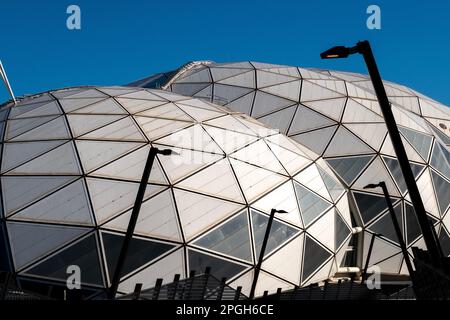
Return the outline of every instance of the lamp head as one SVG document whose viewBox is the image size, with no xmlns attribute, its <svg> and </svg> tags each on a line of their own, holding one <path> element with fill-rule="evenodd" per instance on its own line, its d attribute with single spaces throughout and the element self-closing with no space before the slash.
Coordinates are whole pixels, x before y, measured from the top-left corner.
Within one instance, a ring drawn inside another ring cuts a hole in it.
<svg viewBox="0 0 450 320">
<path fill-rule="evenodd" d="M 365 186 L 364 189 L 373 189 L 381 186 L 379 185 L 381 184 L 369 184 Z"/>
</svg>

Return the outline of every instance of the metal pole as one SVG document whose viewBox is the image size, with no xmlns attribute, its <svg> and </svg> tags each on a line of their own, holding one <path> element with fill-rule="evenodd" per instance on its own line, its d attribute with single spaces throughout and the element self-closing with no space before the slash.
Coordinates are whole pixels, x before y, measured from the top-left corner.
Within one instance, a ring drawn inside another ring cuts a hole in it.
<svg viewBox="0 0 450 320">
<path fill-rule="evenodd" d="M 431 231 L 425 209 L 409 163 L 408 158 L 399 133 L 395 119 L 393 115 L 385 89 L 369 42 L 363 41 L 357 44 L 358 50 L 363 56 L 374 88 L 377 96 L 394 149 L 414 208 L 423 236 L 427 248 L 432 260 L 436 266 L 440 266 L 440 259 L 439 252 Z"/>
<path fill-rule="evenodd" d="M 267 244 L 271 228 L 276 211 L 275 209 L 272 209 L 270 213 L 270 217 L 269 218 L 268 223 L 263 241 L 259 257 L 258 262 L 256 266 L 255 271 L 253 282 L 252 284 L 249 298 L 253 300 L 255 292 L 257 282 L 262 264 L 263 258 Z"/>
<path fill-rule="evenodd" d="M 6 72 L 2 64 L 1 59 L 0 61 L 0 73 L 5 84 L 9 92 L 14 103 L 15 104 L 16 104 L 16 100 L 13 92 L 8 79 L 7 76 Z"/>
<path fill-rule="evenodd" d="M 366 261 L 365 265 L 361 279 L 361 284 L 363 284 L 367 275 L 367 272 L 372 251 L 375 238 L 378 235 L 374 233 L 373 235 L 372 233 L 371 243 L 370 241 L 368 252 L 366 259 Z"/>
<path fill-rule="evenodd" d="M 388 192 L 385 182 L 381 181 L 379 184 L 382 189 L 388 206 L 389 212 L 391 216 L 395 231 L 396 232 L 401 249 L 402 250 L 406 265 L 412 281 L 413 281 L 414 276 L 414 272 L 409 256 L 405 242 L 403 241 L 403 237 L 401 231 L 398 221 L 396 217 L 394 209 Z"/>
<path fill-rule="evenodd" d="M 140 210 L 147 186 L 148 181 L 150 176 L 151 169 L 158 150 L 157 148 L 151 147 L 149 151 L 147 159 L 134 205 L 131 215 L 127 230 L 116 266 L 112 280 L 111 288 L 108 291 L 108 299 L 114 299 L 115 295 L 116 295 L 121 275 L 125 262 L 128 250 L 135 228 L 138 218 Z"/>
</svg>

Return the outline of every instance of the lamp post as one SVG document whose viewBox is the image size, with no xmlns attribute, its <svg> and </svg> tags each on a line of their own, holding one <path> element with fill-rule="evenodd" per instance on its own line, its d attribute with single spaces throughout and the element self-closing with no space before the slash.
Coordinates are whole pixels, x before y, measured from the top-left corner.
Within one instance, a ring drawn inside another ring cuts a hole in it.
<svg viewBox="0 0 450 320">
<path fill-rule="evenodd" d="M 352 54 L 359 53 L 363 55 L 382 113 L 402 172 L 423 236 L 427 248 L 434 265 L 438 267 L 441 265 L 441 257 L 428 220 L 424 206 L 407 157 L 395 119 L 393 115 L 389 101 L 370 45 L 369 41 L 360 41 L 353 47 L 336 46 L 320 54 L 322 59 L 345 58 Z"/>
<path fill-rule="evenodd" d="M 177 153 L 169 149 L 160 150 L 154 147 L 150 147 L 150 148 L 146 162 L 134 204 L 130 218 L 126 234 L 122 244 L 122 246 L 116 266 L 111 283 L 111 286 L 108 291 L 108 299 L 114 299 L 117 292 L 122 271 L 125 264 L 129 246 L 134 232 L 143 200 L 153 164 L 156 155 L 159 154 L 166 156 Z"/>
<path fill-rule="evenodd" d="M 255 271 L 249 298 L 252 299 L 254 298 L 256 286 L 259 275 L 261 269 L 263 258 L 265 252 L 269 237 L 272 224 L 274 219 L 275 213 L 287 213 L 287 212 L 283 210 L 271 209 L 270 215 L 266 229 L 265 235 L 263 241 L 260 252 L 258 262 L 255 268 Z"/>
<path fill-rule="evenodd" d="M 400 227 L 389 195 L 386 185 L 384 181 L 377 184 L 370 184 L 365 186 L 364 189 L 373 189 L 378 187 L 382 188 L 389 211 L 395 231 L 405 260 L 406 265 L 412 281 L 414 277 L 414 272 L 409 256 L 405 242 L 404 242 Z"/>
</svg>

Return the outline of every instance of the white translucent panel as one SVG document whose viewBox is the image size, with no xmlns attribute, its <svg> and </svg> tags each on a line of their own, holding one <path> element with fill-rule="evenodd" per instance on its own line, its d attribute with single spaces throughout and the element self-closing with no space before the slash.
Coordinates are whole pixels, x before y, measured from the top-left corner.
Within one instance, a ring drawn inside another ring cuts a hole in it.
<svg viewBox="0 0 450 320">
<path fill-rule="evenodd" d="M 187 97 L 184 97 L 184 99 L 181 103 L 184 105 L 186 105 L 200 108 L 212 111 L 218 111 L 222 110 L 220 107 L 214 104 L 208 103 L 208 102 L 197 99 L 187 99 Z"/>
<path fill-rule="evenodd" d="M 189 150 L 170 147 L 170 149 L 178 153 L 177 155 L 173 155 L 169 157 L 163 156 L 158 157 L 166 174 L 167 174 L 170 181 L 174 183 L 183 178 L 197 171 L 211 163 L 215 162 L 224 157 L 221 155 Z M 163 146 L 158 148 L 164 148 Z"/>
<path fill-rule="evenodd" d="M 412 131 L 412 132 L 417 131 L 424 134 L 429 134 L 429 130 L 426 124 L 422 122 L 423 119 L 394 105 L 392 105 L 391 109 L 395 118 L 397 125 L 401 127 L 405 127 Z"/>
<path fill-rule="evenodd" d="M 247 69 L 229 68 L 217 68 L 211 67 L 210 70 L 214 81 L 217 82 L 223 79 L 224 79 L 238 75 L 249 71 Z"/>
<path fill-rule="evenodd" d="M 307 148 L 311 149 L 314 152 L 320 155 L 322 154 L 329 143 L 333 135 L 336 130 L 337 126 L 332 126 L 321 129 L 316 130 L 301 134 L 289 136 L 293 139 L 301 144 Z"/>
<path fill-rule="evenodd" d="M 255 86 L 255 74 L 253 70 L 235 76 L 229 77 L 225 79 L 218 81 L 218 83 L 231 85 L 235 86 L 244 87 L 254 88 Z"/>
<path fill-rule="evenodd" d="M 63 116 L 53 119 L 43 124 L 20 135 L 10 140 L 11 141 L 28 141 L 37 140 L 60 139 L 67 139 L 71 138 L 69 131 L 67 127 L 66 122 Z"/>
<path fill-rule="evenodd" d="M 167 189 L 146 201 L 142 203 L 134 233 L 141 235 L 166 239 L 176 241 L 182 241 L 181 233 L 178 224 L 178 218 L 171 190 Z M 103 225 L 104 228 L 114 229 L 119 231 L 126 232 L 127 230 L 132 210 L 130 210 L 125 213 L 110 221 Z"/>
<path fill-rule="evenodd" d="M 143 145 L 142 143 L 128 142 L 98 141 L 77 140 L 76 144 L 82 165 L 85 172 L 89 172 L 124 155 L 125 154 Z"/>
<path fill-rule="evenodd" d="M 400 252 L 402 250 L 398 247 L 376 236 L 373 245 L 372 251 L 369 262 L 369 266 L 374 265 L 383 260 Z M 364 231 L 363 258 L 363 265 L 365 265 L 372 236 L 372 234 Z"/>
<path fill-rule="evenodd" d="M 336 80 L 313 79 L 312 79 L 309 79 L 308 81 L 316 84 L 323 87 L 339 93 L 343 95 L 347 94 L 346 86 L 344 81 Z"/>
<path fill-rule="evenodd" d="M 57 103 L 53 101 L 49 102 L 44 102 L 17 107 L 12 108 L 9 117 L 11 119 L 25 118 L 42 116 L 57 115 L 61 114 L 61 111 Z"/>
<path fill-rule="evenodd" d="M 280 288 L 283 290 L 293 289 L 294 285 L 292 284 L 275 277 L 263 271 L 261 271 L 259 275 L 258 280 L 255 291 L 255 296 L 262 296 L 264 293 L 264 291 L 268 291 L 269 294 L 273 294 L 277 292 L 278 288 Z"/>
<path fill-rule="evenodd" d="M 263 169 L 243 162 L 238 160 L 230 159 L 230 161 L 246 198 L 249 203 L 253 201 L 257 198 L 267 193 L 278 185 L 287 180 L 288 178 L 274 173 L 274 172 Z"/>
<path fill-rule="evenodd" d="M 332 172 L 328 168 L 328 173 L 319 166 L 318 167 L 319 172 L 330 195 L 333 200 L 337 200 L 345 191 L 344 187 L 334 178 L 332 177 L 334 176 Z M 323 163 L 324 167 L 327 168 L 329 167 L 324 164 L 326 163 Z"/>
<path fill-rule="evenodd" d="M 349 130 L 342 126 L 340 126 L 337 131 L 326 150 L 324 156 L 330 157 L 333 156 L 338 156 L 360 154 L 373 153 L 374 151 L 368 146 L 353 134 Z"/>
<path fill-rule="evenodd" d="M 116 96 L 128 94 L 136 91 L 141 90 L 136 88 L 117 87 L 100 87 L 99 90 L 111 96 Z"/>
<path fill-rule="evenodd" d="M 238 204 L 198 194 L 177 189 L 174 189 L 175 198 L 180 218 L 184 236 L 187 241 L 228 217 L 232 214 L 243 208 L 243 206 Z"/>
<path fill-rule="evenodd" d="M 386 168 L 383 164 L 382 160 L 378 156 L 365 170 L 361 176 L 357 179 L 353 186 L 355 189 L 363 190 L 366 185 L 374 183 L 379 183 L 380 181 L 384 181 L 390 195 L 401 196 L 396 186 Z M 383 192 L 380 188 L 371 189 L 371 192 L 378 193 L 382 194 Z"/>
<path fill-rule="evenodd" d="M 300 227 L 303 227 L 300 216 L 299 208 L 293 186 L 291 181 L 288 181 L 260 199 L 251 205 L 253 207 L 261 211 L 269 214 L 273 208 L 286 211 L 286 214 L 281 214 L 277 215 L 277 218 L 287 221 L 296 225 Z"/>
<path fill-rule="evenodd" d="M 267 71 L 278 74 L 292 76 L 292 77 L 301 78 L 299 71 L 297 67 L 289 67 L 283 66 L 271 65 L 271 67 L 269 68 L 264 68 L 260 70 L 263 71 Z M 256 66 L 256 64 L 258 64 L 259 63 L 251 62 Z"/>
<path fill-rule="evenodd" d="M 118 97 L 120 98 L 116 98 L 116 99 L 129 113 L 134 114 L 154 107 L 166 104 L 168 102 L 160 98 L 157 98 L 157 100 L 144 100 L 138 99 L 122 98 Z"/>
<path fill-rule="evenodd" d="M 204 125 L 204 128 L 212 138 L 225 153 L 230 153 L 244 146 L 256 141 L 257 137 L 253 135 L 244 134 L 237 132 L 227 130 L 209 126 Z"/>
<path fill-rule="evenodd" d="M 315 101 L 304 102 L 303 104 L 314 110 L 331 118 L 337 121 L 339 121 L 341 117 L 343 109 L 346 103 L 347 98 L 338 98 L 336 99 L 330 99 Z"/>
<path fill-rule="evenodd" d="M 273 128 L 279 128 L 280 132 L 286 134 L 289 127 L 292 119 L 298 107 L 294 105 L 295 106 L 288 107 L 282 110 L 269 114 L 257 119 L 261 122 Z"/>
<path fill-rule="evenodd" d="M 66 141 L 59 140 L 54 140 L 50 141 L 25 142 L 9 143 L 4 143 L 4 154 L 2 160 L 2 172 L 5 172 L 26 162 L 60 145 Z"/>
<path fill-rule="evenodd" d="M 100 128 L 96 130 L 90 132 L 80 137 L 86 139 L 112 140 L 137 141 L 145 141 L 145 138 L 138 128 L 130 116 L 122 119 Z"/>
<path fill-rule="evenodd" d="M 199 97 L 197 98 L 203 99 L 209 101 L 211 100 L 213 96 L 212 92 L 213 86 L 211 83 L 210 85 L 205 88 L 202 90 L 194 94 L 194 97 Z"/>
<path fill-rule="evenodd" d="M 308 149 L 299 144 L 293 140 L 281 134 L 276 134 L 265 138 L 266 141 L 270 142 L 270 145 L 277 145 L 281 147 L 299 155 L 303 157 L 313 159 L 319 156 L 317 155 Z M 309 157 L 310 155 L 314 155 L 313 157 Z"/>
<path fill-rule="evenodd" d="M 128 154 L 110 163 L 91 173 L 92 176 L 99 176 L 108 178 L 128 180 L 140 182 L 141 180 L 149 152 L 150 147 L 147 144 L 146 146 Z M 155 159 L 151 169 L 149 181 L 151 183 L 166 184 L 168 183 L 157 159 Z"/>
<path fill-rule="evenodd" d="M 434 193 L 430 172 L 430 169 L 426 169 L 417 181 L 417 186 L 426 211 L 438 218 L 440 218 L 436 197 Z"/>
<path fill-rule="evenodd" d="M 379 123 L 374 124 L 370 123 L 366 123 L 362 124 L 346 124 L 345 126 L 361 139 L 374 149 L 379 150 L 386 136 L 387 130 L 385 124 Z"/>
<path fill-rule="evenodd" d="M 36 175 L 45 174 L 55 174 L 64 175 L 81 174 L 81 172 L 76 155 L 73 144 L 72 142 L 68 142 L 26 163 L 9 172 L 9 174 L 32 174 Z"/>
<path fill-rule="evenodd" d="M 423 99 L 419 98 L 419 102 L 421 107 L 423 117 L 424 116 L 426 116 L 434 118 L 439 118 L 448 119 L 449 115 L 448 111 L 447 110 L 448 108 L 443 105 L 433 101 L 427 99 Z"/>
<path fill-rule="evenodd" d="M 213 65 L 214 67 L 227 68 L 241 68 L 252 69 L 254 68 L 252 64 L 249 62 L 235 62 L 231 63 L 214 63 Z"/>
<path fill-rule="evenodd" d="M 352 122 L 384 122 L 384 119 L 379 115 L 373 112 L 369 109 L 352 99 L 348 97 L 346 106 L 342 120 L 343 123 Z"/>
<path fill-rule="evenodd" d="M 377 263 L 377 267 L 379 267 L 381 272 L 386 273 L 399 273 L 399 270 L 401 266 L 401 264 L 403 260 L 403 254 L 401 253 L 380 262 Z"/>
<path fill-rule="evenodd" d="M 115 99 L 118 100 L 129 98 L 126 100 L 136 99 L 149 100 L 158 101 L 162 101 L 166 102 L 166 100 L 144 89 L 144 90 L 135 91 L 133 92 L 120 95 L 121 96 Z"/>
<path fill-rule="evenodd" d="M 167 100 L 172 101 L 178 101 L 185 100 L 186 98 L 186 97 L 181 95 L 169 92 L 167 92 L 159 90 L 158 91 L 154 90 L 153 93 L 158 96 Z"/>
<path fill-rule="evenodd" d="M 331 259 L 324 265 L 310 278 L 302 283 L 302 286 L 306 286 L 313 283 L 317 283 L 324 280 L 328 279 L 333 262 L 334 264 L 334 259 Z"/>
<path fill-rule="evenodd" d="M 248 297 L 249 297 L 251 288 L 253 281 L 254 277 L 254 273 L 253 269 L 252 269 L 229 284 L 232 288 L 236 289 L 241 286 L 241 293 Z"/>
<path fill-rule="evenodd" d="M 227 105 L 234 110 L 238 112 L 242 112 L 248 114 L 250 114 L 252 106 L 253 106 L 253 101 L 255 96 L 255 92 L 252 92 L 240 98 L 235 100 Z"/>
<path fill-rule="evenodd" d="M 249 93 L 254 89 L 227 85 L 221 84 L 216 83 L 214 86 L 213 97 L 212 103 L 213 102 L 220 105 L 224 105 Z"/>
<path fill-rule="evenodd" d="M 291 241 L 283 247 L 277 251 L 269 257 L 265 259 L 262 265 L 262 269 L 267 271 L 279 277 L 297 285 L 300 285 L 300 279 L 302 262 L 303 250 L 303 235 L 300 235 Z"/>
<path fill-rule="evenodd" d="M 245 201 L 240 190 L 239 185 L 227 159 L 224 159 L 198 172 L 177 184 L 177 187 L 184 188 L 194 191 L 215 196 L 219 198 L 226 199 L 239 202 L 244 203 Z"/>
<path fill-rule="evenodd" d="M 79 180 L 54 193 L 14 215 L 14 220 L 25 220 L 37 222 L 45 222 L 71 224 L 92 225 L 92 216 L 88 198 L 88 194 L 83 180 Z"/>
<path fill-rule="evenodd" d="M 163 105 L 151 108 L 137 113 L 137 115 L 141 116 L 170 119 L 192 121 L 192 118 L 187 115 L 182 109 L 173 103 L 168 103 Z"/>
<path fill-rule="evenodd" d="M 301 105 L 299 105 L 296 112 L 289 129 L 288 135 L 291 135 L 310 130 L 335 124 L 335 122 L 328 118 L 312 110 Z"/>
<path fill-rule="evenodd" d="M 403 146 L 404 146 L 407 156 L 410 161 L 414 161 L 422 163 L 426 163 L 425 162 L 422 158 L 412 147 L 407 141 L 405 138 L 401 137 Z M 384 142 L 380 152 L 383 154 L 389 155 L 395 157 L 396 157 L 396 154 L 392 144 L 392 142 L 389 134 L 387 134 L 387 136 Z"/>
<path fill-rule="evenodd" d="M 230 115 L 222 117 L 221 117 L 211 120 L 205 122 L 205 124 L 232 131 L 234 131 L 242 133 L 256 136 L 255 132 L 254 132 L 248 127 L 241 122 L 237 120 L 237 118 Z"/>
<path fill-rule="evenodd" d="M 318 220 L 315 222 L 307 229 L 307 232 L 333 252 L 335 249 L 335 213 L 334 208 L 332 208 Z"/>
<path fill-rule="evenodd" d="M 175 133 L 155 141 L 160 144 L 168 145 L 183 148 L 196 150 L 206 152 L 221 154 L 223 153 L 222 149 L 215 143 L 207 132 L 203 128 L 199 123 L 193 126 L 186 129 L 181 130 Z"/>
<path fill-rule="evenodd" d="M 165 136 L 178 130 L 187 127 L 193 124 L 190 122 L 179 121 L 163 119 L 135 116 L 135 119 L 140 126 L 146 135 L 148 139 L 153 140 Z"/>
<path fill-rule="evenodd" d="M 177 105 L 194 119 L 198 121 L 204 121 L 222 116 L 226 114 L 225 112 L 214 111 L 201 108 L 192 107 L 181 103 L 178 103 Z"/>
<path fill-rule="evenodd" d="M 235 115 L 235 118 L 240 122 L 249 128 L 254 132 L 260 137 L 267 137 L 271 135 L 272 135 L 280 133 L 278 129 L 273 129 L 269 127 L 264 125 L 260 122 L 252 117 L 242 114 L 238 114 L 240 115 Z"/>
<path fill-rule="evenodd" d="M 368 91 L 366 87 L 357 85 L 357 83 L 351 83 L 347 82 L 346 84 L 347 88 L 348 96 L 363 99 L 367 99 L 376 100 L 377 98 L 374 92 L 372 94 L 369 90 Z"/>
<path fill-rule="evenodd" d="M 18 101 L 17 106 L 22 106 L 32 104 L 40 103 L 44 103 L 52 101 L 53 99 L 50 95 L 46 94 L 42 94 L 42 95 L 33 96 L 29 97 L 26 97 L 19 102 Z"/>
<path fill-rule="evenodd" d="M 262 88 L 275 85 L 282 83 L 289 82 L 297 80 L 297 78 L 286 75 L 266 71 L 258 70 L 256 72 L 257 76 L 257 80 L 258 88 Z"/>
<path fill-rule="evenodd" d="M 69 92 L 64 92 L 64 97 L 59 97 L 62 98 L 69 98 L 73 99 L 75 98 L 79 99 L 84 98 L 102 98 L 100 97 L 106 98 L 107 96 L 103 93 L 93 88 L 92 89 L 88 88 L 81 88 L 81 90 L 77 88 L 75 88 L 70 94 L 66 94 Z M 55 96 L 57 95 L 56 93 Z"/>
<path fill-rule="evenodd" d="M 283 174 L 287 174 L 287 173 L 273 153 L 268 147 L 264 140 L 259 140 L 256 142 L 251 144 L 246 147 L 239 150 L 234 153 L 229 155 L 231 157 L 256 166 L 279 173 Z"/>
<path fill-rule="evenodd" d="M 53 177 L 49 176 L 45 177 L 16 177 L 4 176 L 1 178 L 4 207 L 6 215 L 9 215 L 15 211 L 22 208 L 54 191 L 73 180 L 77 177 Z"/>
<path fill-rule="evenodd" d="M 352 226 L 352 220 L 349 205 L 347 198 L 348 197 L 343 197 L 336 203 L 336 207 L 341 215 L 344 219 L 348 226 Z"/>
<path fill-rule="evenodd" d="M 299 100 L 301 83 L 300 79 L 295 81 L 289 82 L 272 86 L 260 89 L 261 90 L 265 92 L 273 94 L 293 101 L 298 102 Z"/>
<path fill-rule="evenodd" d="M 65 89 L 54 91 L 52 93 L 53 96 L 58 99 L 67 97 L 71 95 L 77 94 L 87 90 L 86 88 L 71 88 L 69 89 Z"/>
<path fill-rule="evenodd" d="M 5 140 L 11 139 L 31 130 L 57 117 L 55 116 L 48 116 L 44 117 L 40 117 L 10 120 L 7 122 L 7 126 L 5 134 Z"/>
<path fill-rule="evenodd" d="M 402 134 L 414 148 L 414 149 L 418 151 L 418 152 L 425 161 L 429 159 L 428 158 L 432 144 L 432 136 L 431 136 L 414 131 L 407 128 L 401 127 L 399 127 L 399 130 Z"/>
<path fill-rule="evenodd" d="M 300 101 L 302 102 L 327 99 L 338 98 L 342 97 L 342 94 L 311 82 L 306 80 L 304 80 L 302 84 L 302 88 L 301 97 Z"/>
<path fill-rule="evenodd" d="M 266 93 L 261 91 L 257 91 L 254 99 L 253 108 L 251 112 L 251 116 L 256 117 L 270 113 L 274 111 L 283 109 L 289 106 L 295 105 L 295 101 L 285 99 L 272 94 Z"/>
<path fill-rule="evenodd" d="M 336 77 L 347 81 L 360 81 L 364 79 L 366 79 L 366 77 L 360 74 L 359 74 L 344 72 L 330 71 L 331 74 Z"/>
<path fill-rule="evenodd" d="M 291 176 L 295 175 L 295 174 L 308 165 L 312 161 L 307 158 L 291 151 L 272 142 L 267 142 L 269 147 L 276 157 Z M 276 141 L 274 139 L 270 141 Z"/>
<path fill-rule="evenodd" d="M 100 224 L 119 213 L 131 208 L 134 204 L 139 187 L 138 183 L 127 182 L 103 179 L 87 178 L 87 183 L 97 223 Z M 164 188 L 163 186 L 148 185 L 143 199 L 147 199 Z"/>
<path fill-rule="evenodd" d="M 125 116 L 119 115 L 88 115 L 68 114 L 67 117 L 69 123 L 74 137 L 77 137 L 94 130 L 104 126 L 120 119 Z"/>
<path fill-rule="evenodd" d="M 156 280 L 160 278 L 163 280 L 163 285 L 168 284 L 173 282 L 175 274 L 181 274 L 181 279 L 185 279 L 184 273 L 185 267 L 183 250 L 182 248 L 167 256 L 159 260 L 148 267 L 123 281 L 119 285 L 118 291 L 121 292 L 130 293 L 134 290 L 136 283 L 143 283 L 142 289 L 146 289 L 153 288 L 156 284 Z"/>
<path fill-rule="evenodd" d="M 201 83 L 210 82 L 212 81 L 210 73 L 208 68 L 206 68 L 196 72 L 192 71 L 188 73 L 187 72 L 187 76 L 182 76 L 175 82 L 180 83 Z"/>
<path fill-rule="evenodd" d="M 100 102 L 92 104 L 86 107 L 81 108 L 74 111 L 72 112 L 74 113 L 87 114 L 127 114 L 125 111 L 114 99 L 110 98 L 111 99 L 104 100 Z"/>
<path fill-rule="evenodd" d="M 311 164 L 310 166 L 295 176 L 294 179 L 297 181 L 328 200 L 332 201 L 331 197 L 317 168 L 315 164 Z"/>
<path fill-rule="evenodd" d="M 417 97 L 389 97 L 389 100 L 405 109 L 415 113 L 420 114 L 420 110 L 419 103 Z"/>
<path fill-rule="evenodd" d="M 64 112 L 68 113 L 78 109 L 101 101 L 105 99 L 105 97 L 100 97 L 102 98 L 85 98 L 71 99 L 73 98 L 67 99 L 60 99 L 59 102 Z"/>
<path fill-rule="evenodd" d="M 12 253 L 16 269 L 20 269 L 29 263 L 53 251 L 72 240 L 73 240 L 85 233 L 86 233 L 87 229 L 71 227 L 67 227 L 39 224 L 33 224 L 13 222 L 8 222 L 7 226 Z"/>
<path fill-rule="evenodd" d="M 349 100 L 353 99 L 356 102 L 362 105 L 368 109 L 372 111 L 377 114 L 377 115 L 382 116 L 382 111 L 377 99 L 376 98 L 372 99 L 369 99 L 349 98 Z"/>
</svg>

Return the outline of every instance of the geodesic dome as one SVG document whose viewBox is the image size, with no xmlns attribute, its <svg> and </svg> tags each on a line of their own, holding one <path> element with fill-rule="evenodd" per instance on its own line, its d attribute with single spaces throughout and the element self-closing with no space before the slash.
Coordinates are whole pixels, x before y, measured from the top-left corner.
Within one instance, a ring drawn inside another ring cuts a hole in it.
<svg viewBox="0 0 450 320">
<path fill-rule="evenodd" d="M 265 290 L 298 286 L 325 279 L 335 273 L 343 258 L 351 233 L 351 218 L 345 189 L 325 162 L 313 152 L 278 132 L 243 114 L 199 100 L 164 91 L 119 87 L 81 87 L 53 91 L 24 98 L 15 106 L 7 104 L 0 109 L 1 189 L 0 261 L 2 269 L 11 268 L 22 280 L 66 283 L 67 268 L 72 265 L 80 266 L 82 286 L 86 288 L 106 288 L 110 284 L 150 147 L 168 148 L 178 153 L 170 156 L 158 155 L 153 166 L 136 228 L 129 250 L 119 288 L 120 293 L 132 292 L 136 283 L 143 283 L 145 288 L 153 287 L 158 277 L 169 283 L 177 273 L 185 277 L 194 269 L 198 274 L 210 266 L 212 275 L 220 279 L 225 276 L 233 286 L 242 285 L 244 293 L 248 293 L 267 224 L 269 211 L 273 208 L 285 210 L 288 214 L 275 216 L 256 293 L 261 294 Z"/>
<path fill-rule="evenodd" d="M 158 75 L 135 82 L 135 85 L 146 87 L 160 86 L 164 89 L 214 102 L 248 114 L 271 127 L 276 128 L 298 142 L 319 154 L 332 168 L 345 186 L 349 188 L 353 215 L 357 224 L 365 228 L 361 266 L 364 266 L 372 233 L 382 234 L 376 237 L 370 265 L 378 265 L 383 272 L 407 273 L 395 233 L 380 189 L 363 190 L 367 184 L 385 181 L 394 204 L 407 246 L 424 246 L 420 230 L 384 121 L 373 87 L 367 76 L 353 73 L 301 68 L 253 62 L 226 63 L 196 62 L 187 65 L 175 72 Z M 407 87 L 385 81 L 386 90 L 426 209 L 430 220 L 434 225 L 445 255 L 450 255 L 450 216 L 449 212 L 450 194 L 450 137 L 450 109 L 443 105 Z"/>
</svg>

